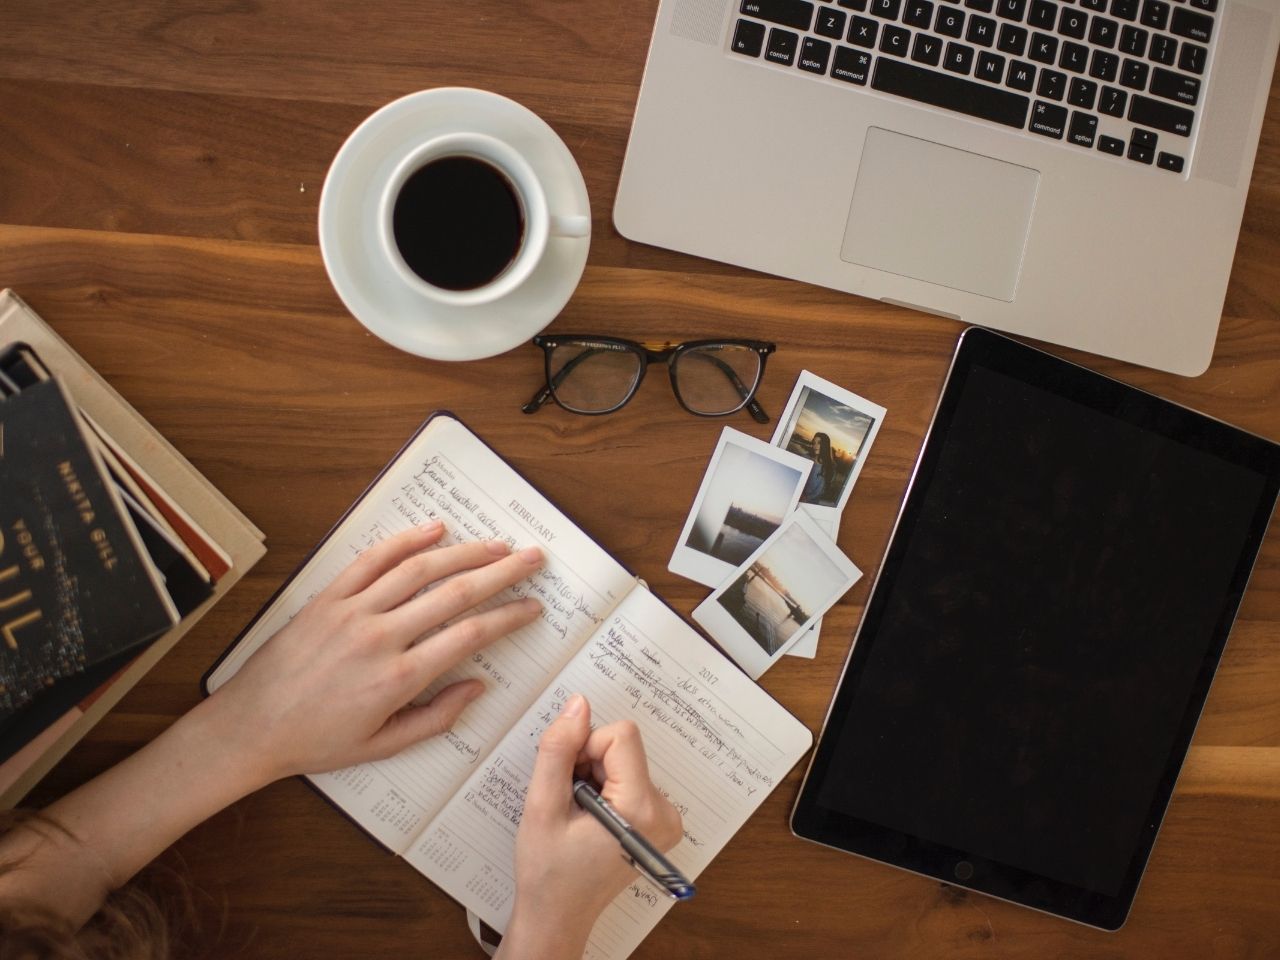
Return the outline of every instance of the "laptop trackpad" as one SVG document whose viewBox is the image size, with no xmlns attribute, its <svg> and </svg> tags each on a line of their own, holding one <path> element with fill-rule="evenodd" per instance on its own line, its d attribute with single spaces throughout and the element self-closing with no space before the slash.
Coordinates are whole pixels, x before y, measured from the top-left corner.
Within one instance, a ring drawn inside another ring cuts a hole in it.
<svg viewBox="0 0 1280 960">
<path fill-rule="evenodd" d="M 1037 170 L 874 127 L 867 134 L 840 257 L 849 262 L 1005 301 L 1013 301 L 1040 176 Z"/>
</svg>

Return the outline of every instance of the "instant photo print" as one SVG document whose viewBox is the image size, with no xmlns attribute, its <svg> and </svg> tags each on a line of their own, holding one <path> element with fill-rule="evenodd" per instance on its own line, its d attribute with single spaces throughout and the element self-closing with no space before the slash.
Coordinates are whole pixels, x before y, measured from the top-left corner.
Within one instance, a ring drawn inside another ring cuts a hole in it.
<svg viewBox="0 0 1280 960">
<path fill-rule="evenodd" d="M 667 569 L 709 587 L 718 586 L 772 534 L 796 508 L 812 462 L 731 428 L 724 428 Z"/>
<path fill-rule="evenodd" d="M 752 679 L 758 679 L 795 641 L 861 577 L 861 572 L 805 513 L 797 511 L 692 613 L 693 617 Z"/>
<path fill-rule="evenodd" d="M 812 517 L 837 523 L 865 462 L 886 412 L 884 408 L 807 371 L 802 371 L 772 439 L 773 445 L 809 460 L 813 465 L 801 494 L 800 504 Z"/>
</svg>

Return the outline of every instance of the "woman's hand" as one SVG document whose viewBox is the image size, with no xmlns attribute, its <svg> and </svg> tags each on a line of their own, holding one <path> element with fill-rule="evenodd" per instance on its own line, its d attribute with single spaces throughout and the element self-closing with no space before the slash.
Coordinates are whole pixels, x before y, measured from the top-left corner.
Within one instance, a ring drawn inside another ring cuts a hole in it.
<svg viewBox="0 0 1280 960">
<path fill-rule="evenodd" d="M 104 897 L 194 825 L 266 783 L 289 774 L 326 771 L 395 753 L 418 740 L 447 730 L 483 686 L 477 680 L 451 684 L 422 706 L 408 706 L 433 680 L 480 648 L 536 619 L 541 606 L 526 599 L 479 612 L 472 609 L 536 571 L 543 559 L 535 547 L 511 556 L 505 545 L 479 542 L 432 549 L 444 532 L 439 524 L 403 533 L 365 552 L 248 660 L 234 678 L 137 753 L 55 803 L 46 811 L 62 830 L 17 829 L 0 838 L 0 858 L 22 865 L 0 874 L 0 904 L 26 902 L 53 911 L 77 927 L 98 909 Z M 447 577 L 453 579 L 419 596 L 422 589 Z M 444 627 L 420 643 L 419 638 L 436 627 Z"/>
<path fill-rule="evenodd" d="M 683 835 L 680 815 L 651 782 L 638 727 L 627 720 L 590 731 L 590 706 L 580 694 L 570 698 L 542 737 L 517 836 L 516 851 L 516 903 L 499 955 L 502 959 L 581 957 L 591 928 L 602 911 L 637 875 L 618 843 L 599 823 L 577 806 L 571 790 L 575 770 L 599 783 L 601 795 L 660 850 L 670 850 Z"/>
<path fill-rule="evenodd" d="M 408 705 L 434 680 L 478 650 L 536 619 L 541 608 L 532 598 L 511 602 L 478 613 L 473 608 L 531 575 L 543 562 L 536 546 L 511 555 L 505 543 L 494 541 L 435 547 L 444 530 L 439 523 L 406 531 L 364 552 L 248 661 L 205 705 L 224 736 L 260 766 L 256 773 L 263 782 L 292 774 L 322 772 L 393 755 L 413 743 L 448 730 L 468 703 L 484 692 L 482 682 L 471 680 L 446 686 L 424 705 Z M 421 590 L 451 575 L 451 580 L 419 596 Z M 444 627 L 421 643 L 418 638 L 438 627 Z"/>
</svg>

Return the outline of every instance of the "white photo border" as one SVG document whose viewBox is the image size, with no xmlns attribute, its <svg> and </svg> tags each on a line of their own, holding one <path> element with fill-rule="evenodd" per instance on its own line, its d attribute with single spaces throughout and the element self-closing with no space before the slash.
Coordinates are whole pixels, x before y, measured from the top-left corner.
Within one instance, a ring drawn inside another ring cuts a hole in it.
<svg viewBox="0 0 1280 960">
<path fill-rule="evenodd" d="M 871 450 L 887 411 L 882 407 L 805 369 L 800 374 L 771 438 L 770 443 L 784 451 L 795 428 L 794 420 L 798 420 L 800 400 L 808 389 L 851 408 L 857 412 L 873 418 L 872 425 L 861 445 L 852 469 L 836 504 L 829 506 L 801 503 L 800 508 L 816 519 L 828 521 L 837 524 Z"/>
<path fill-rule="evenodd" d="M 862 572 L 817 525 L 807 513 L 796 511 L 739 567 L 693 611 L 692 616 L 720 646 L 753 680 L 757 679 L 782 657 L 801 636 L 862 577 Z M 799 526 L 843 577 L 843 582 L 826 600 L 812 611 L 808 620 L 801 624 L 773 654 L 768 654 L 719 601 L 721 596 L 781 537 L 794 526 Z"/>
<path fill-rule="evenodd" d="M 677 540 L 668 568 L 672 572 L 709 587 L 718 587 L 735 569 L 734 565 L 688 545 L 687 544 L 710 484 L 726 448 L 731 445 L 745 449 L 750 453 L 798 471 L 798 479 L 789 501 L 781 515 L 784 523 L 795 510 L 812 464 L 806 459 L 730 427 L 724 427 L 705 471 L 689 513 Z"/>
</svg>

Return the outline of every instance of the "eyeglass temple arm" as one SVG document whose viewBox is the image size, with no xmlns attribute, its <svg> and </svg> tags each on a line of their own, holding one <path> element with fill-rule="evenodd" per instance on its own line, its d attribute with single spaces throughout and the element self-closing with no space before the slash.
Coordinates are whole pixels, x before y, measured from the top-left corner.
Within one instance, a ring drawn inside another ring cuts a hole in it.
<svg viewBox="0 0 1280 960">
<path fill-rule="evenodd" d="M 567 362 L 548 382 L 536 392 L 529 402 L 521 408 L 524 413 L 533 414 L 552 398 L 553 390 L 559 387 L 565 378 L 581 363 L 592 356 L 606 351 L 596 348 L 587 348 Z"/>
<path fill-rule="evenodd" d="M 749 390 L 742 382 L 731 365 L 727 364 L 717 357 L 703 352 L 695 352 L 687 355 L 687 358 L 696 357 L 715 364 L 731 382 L 740 397 L 746 399 L 749 395 Z M 752 397 L 745 407 L 754 420 L 759 423 L 768 423 L 770 418 L 756 399 Z"/>
</svg>

